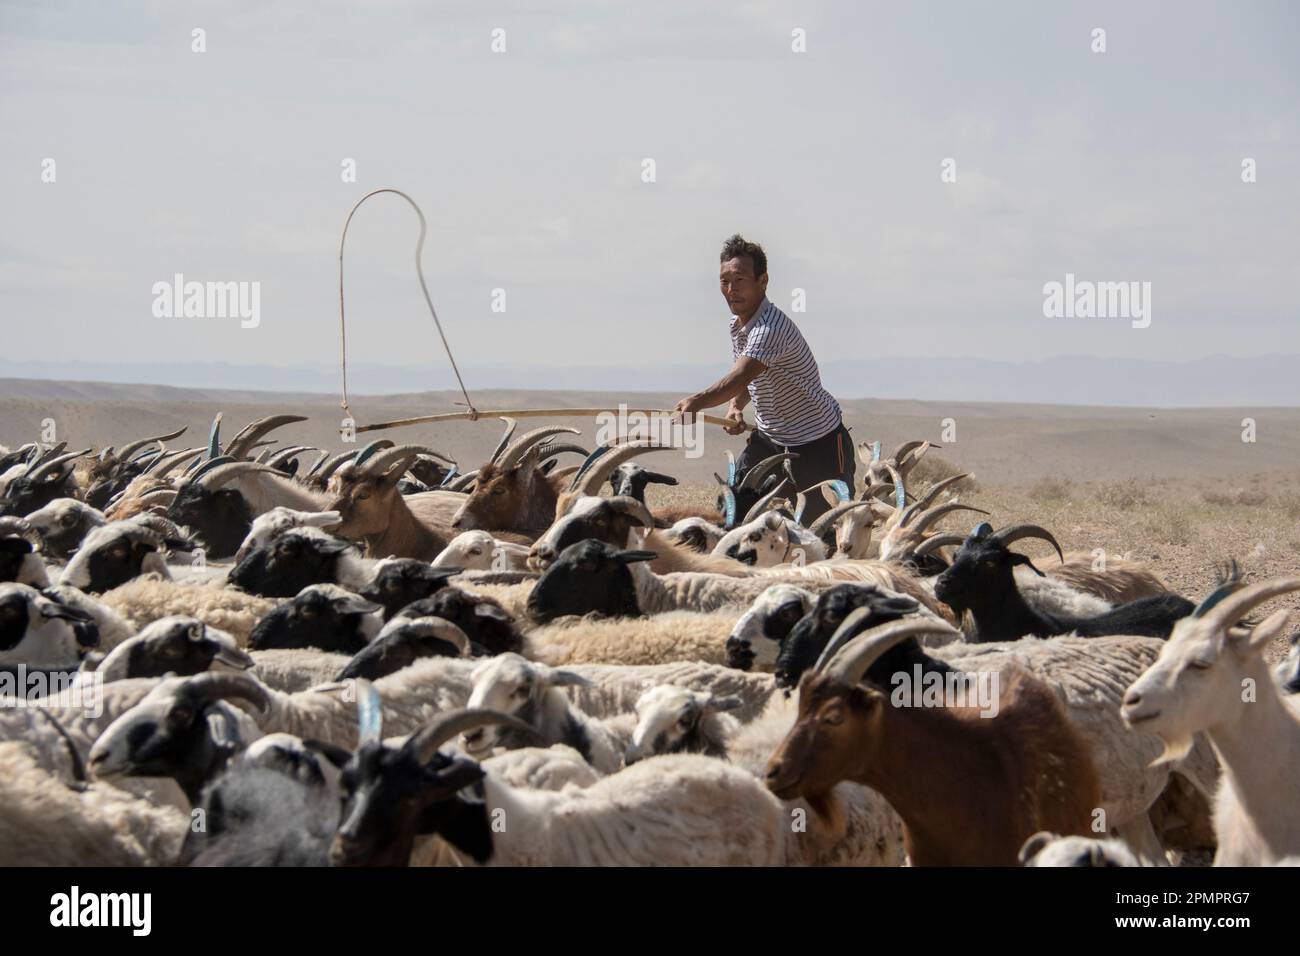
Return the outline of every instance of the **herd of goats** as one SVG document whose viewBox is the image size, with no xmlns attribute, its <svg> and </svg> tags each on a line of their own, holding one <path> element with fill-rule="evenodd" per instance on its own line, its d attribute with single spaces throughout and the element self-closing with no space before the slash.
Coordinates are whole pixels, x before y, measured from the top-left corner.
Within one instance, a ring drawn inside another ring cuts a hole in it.
<svg viewBox="0 0 1300 956">
<path fill-rule="evenodd" d="M 569 427 L 541 427 L 516 437 L 512 419 L 489 460 L 471 472 L 429 447 L 381 440 L 337 454 L 267 437 L 301 416 L 258 419 L 223 443 L 218 415 L 206 445 L 175 446 L 181 431 L 93 451 L 32 443 L 0 454 L 0 862 L 12 865 L 1057 865 L 1284 864 L 1300 854 L 1300 650 L 1273 668 L 1263 651 L 1288 631 L 1288 611 L 1263 604 L 1300 587 L 1300 575 L 1253 583 L 1229 563 L 1212 593 L 1189 601 L 1136 562 L 1064 553 L 1048 529 L 1014 522 L 997 529 L 958 496 L 964 475 L 923 483 L 910 477 L 930 442 L 861 446 L 864 486 L 793 487 L 787 453 L 720 477 L 716 509 L 649 508 L 646 486 L 677 481 L 634 460 L 665 448 L 639 439 L 586 450 Z M 982 517 L 969 535 L 939 529 L 945 517 L 965 511 Z M 1051 557 L 1030 559 L 1017 544 L 1034 538 L 1052 546 Z"/>
</svg>

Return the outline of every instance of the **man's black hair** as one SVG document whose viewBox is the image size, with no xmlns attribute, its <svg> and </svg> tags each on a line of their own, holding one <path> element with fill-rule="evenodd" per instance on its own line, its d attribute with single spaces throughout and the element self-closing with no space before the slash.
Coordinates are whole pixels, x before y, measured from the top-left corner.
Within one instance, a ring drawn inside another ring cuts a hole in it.
<svg viewBox="0 0 1300 956">
<path fill-rule="evenodd" d="M 767 272 L 767 258 L 765 252 L 759 244 L 747 241 L 738 233 L 725 240 L 721 253 L 720 262 L 725 262 L 737 257 L 748 257 L 753 265 L 755 279 L 761 276 Z"/>
</svg>

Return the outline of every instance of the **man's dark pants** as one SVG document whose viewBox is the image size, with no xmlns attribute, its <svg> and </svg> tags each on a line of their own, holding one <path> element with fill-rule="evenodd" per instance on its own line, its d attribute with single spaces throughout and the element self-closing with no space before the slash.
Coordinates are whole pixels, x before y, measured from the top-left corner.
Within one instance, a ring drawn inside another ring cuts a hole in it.
<svg viewBox="0 0 1300 956">
<path fill-rule="evenodd" d="M 766 458 L 788 451 L 796 453 L 798 457 L 791 460 L 790 467 L 798 491 L 802 491 L 822 481 L 838 478 L 846 482 L 852 496 L 854 492 L 855 464 L 853 445 L 848 431 L 842 422 L 838 427 L 815 441 L 801 445 L 781 446 L 772 442 L 762 433 L 756 430 L 751 433 L 745 448 L 737 459 L 737 474 L 743 474 L 745 470 Z M 831 507 L 819 490 L 808 496 L 801 522 L 806 526 Z"/>
</svg>

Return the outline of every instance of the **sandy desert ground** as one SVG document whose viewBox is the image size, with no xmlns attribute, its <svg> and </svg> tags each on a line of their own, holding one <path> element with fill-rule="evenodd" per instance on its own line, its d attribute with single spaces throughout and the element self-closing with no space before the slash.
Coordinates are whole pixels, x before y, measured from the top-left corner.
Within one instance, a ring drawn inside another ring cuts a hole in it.
<svg viewBox="0 0 1300 956">
<path fill-rule="evenodd" d="M 946 418 L 955 422 L 957 439 L 931 455 L 915 475 L 924 482 L 960 470 L 975 475 L 961 499 L 989 510 L 994 526 L 1028 520 L 1052 529 L 1066 551 L 1097 549 L 1149 563 L 1177 590 L 1195 599 L 1211 589 L 1220 563 L 1235 557 L 1255 580 L 1300 571 L 1300 408 L 1168 409 L 864 400 L 842 402 L 856 441 L 882 440 L 887 449 L 908 438 L 927 438 L 940 443 Z M 188 441 L 202 441 L 214 413 L 222 411 L 227 436 L 254 417 L 281 412 L 304 414 L 310 421 L 278 431 L 280 439 L 338 449 L 339 399 L 329 395 L 203 390 L 155 386 L 5 379 L 0 380 L 0 441 L 10 446 L 36 438 L 44 420 L 51 419 L 70 448 L 105 445 L 189 425 Z M 713 472 L 725 469 L 725 450 L 739 451 L 744 441 L 708 426 L 699 459 L 659 452 L 656 467 L 677 475 L 683 483 L 675 488 L 650 486 L 651 503 L 713 502 Z M 618 406 L 670 407 L 680 395 L 574 391 L 483 390 L 472 393 L 478 408 Z M 472 469 L 488 454 L 500 435 L 500 423 L 480 421 L 408 427 L 386 433 L 395 440 L 429 443 Z M 453 392 L 391 396 L 353 396 L 351 405 L 361 423 L 455 410 Z M 526 419 L 523 428 L 553 422 L 580 428 L 579 442 L 591 447 L 595 430 L 592 419 Z M 967 530 L 971 516 L 962 514 L 947 521 L 951 530 Z M 1254 420 L 1256 441 L 1243 441 L 1243 419 Z M 1031 541 L 1025 547 L 1046 561 L 1047 546 Z M 1284 653 L 1280 642 L 1270 657 Z"/>
</svg>

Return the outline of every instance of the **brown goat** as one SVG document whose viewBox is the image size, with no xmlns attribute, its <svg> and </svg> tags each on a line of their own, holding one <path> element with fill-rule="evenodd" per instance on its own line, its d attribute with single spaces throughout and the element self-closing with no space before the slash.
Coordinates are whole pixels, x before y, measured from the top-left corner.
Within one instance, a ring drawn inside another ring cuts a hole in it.
<svg viewBox="0 0 1300 956">
<path fill-rule="evenodd" d="M 891 622 L 855 636 L 869 609 L 854 611 L 837 631 L 815 669 L 805 673 L 800 685 L 797 721 L 767 764 L 767 786 L 781 799 L 807 798 L 816 806 L 838 781 L 850 780 L 875 788 L 903 818 L 907 851 L 913 866 L 1017 865 L 1020 846 L 1039 829 L 1088 836 L 1093 810 L 1101 804 L 1098 778 L 1087 747 L 1051 688 L 1018 667 L 1000 672 L 1001 691 L 994 716 L 972 706 L 895 707 L 890 691 L 869 680 L 860 684 L 869 667 L 896 644 L 924 633 L 950 633 L 942 624 L 913 618 Z"/>
<path fill-rule="evenodd" d="M 378 453 L 359 468 L 332 482 L 334 493 L 327 510 L 339 511 L 341 522 L 331 533 L 365 543 L 367 555 L 375 557 L 403 557 L 429 561 L 444 549 L 455 534 L 449 530 L 452 515 L 464 500 L 464 496 L 455 492 L 434 491 L 408 496 L 399 494 L 397 485 L 411 459 L 424 451 L 420 446 L 399 446 Z"/>
<path fill-rule="evenodd" d="M 561 426 L 547 426 L 527 432 L 478 469 L 473 490 L 453 517 L 451 527 L 455 533 L 468 530 L 513 531 L 535 537 L 549 526 L 555 514 L 557 496 L 569 480 L 568 474 L 548 475 L 542 471 L 540 443 L 552 435 L 563 432 L 579 434 L 577 429 Z"/>
</svg>

